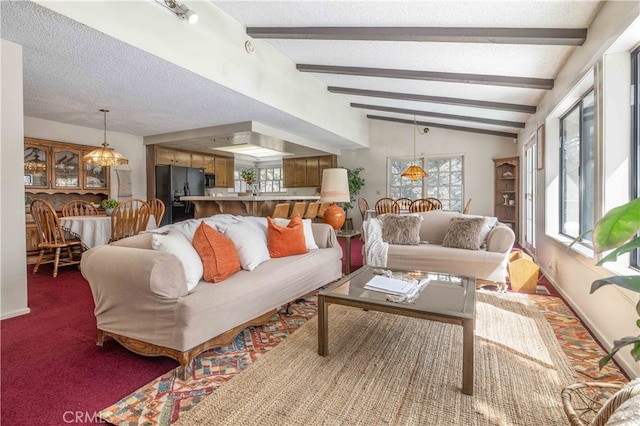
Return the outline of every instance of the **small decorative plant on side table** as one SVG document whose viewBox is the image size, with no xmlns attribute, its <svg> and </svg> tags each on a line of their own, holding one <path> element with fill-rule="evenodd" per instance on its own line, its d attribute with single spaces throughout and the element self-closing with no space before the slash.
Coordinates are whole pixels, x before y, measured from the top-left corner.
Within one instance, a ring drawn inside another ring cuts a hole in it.
<svg viewBox="0 0 640 426">
<path fill-rule="evenodd" d="M 106 200 L 102 200 L 101 205 L 105 210 L 105 212 L 107 216 L 111 216 L 111 214 L 113 210 L 119 203 L 117 200 L 113 199 L 104 199 Z"/>
</svg>

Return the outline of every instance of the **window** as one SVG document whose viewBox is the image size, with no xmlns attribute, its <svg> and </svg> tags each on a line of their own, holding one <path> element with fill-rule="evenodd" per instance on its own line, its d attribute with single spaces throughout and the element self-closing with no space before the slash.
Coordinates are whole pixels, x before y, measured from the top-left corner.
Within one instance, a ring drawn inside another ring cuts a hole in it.
<svg viewBox="0 0 640 426">
<path fill-rule="evenodd" d="M 233 192 L 240 193 L 250 190 L 247 186 L 246 182 L 240 177 L 240 171 L 247 167 L 240 167 L 238 168 L 234 168 L 234 188 Z"/>
<path fill-rule="evenodd" d="M 632 73 L 631 77 L 632 87 L 632 132 L 631 155 L 632 162 L 631 185 L 631 197 L 636 198 L 640 197 L 640 107 L 639 103 L 640 97 L 640 47 L 632 52 L 631 57 L 631 67 Z M 631 266 L 640 270 L 640 249 L 637 249 L 632 252 L 631 259 Z"/>
<path fill-rule="evenodd" d="M 415 162 L 411 160 L 391 159 L 390 164 L 389 196 L 394 199 L 406 197 L 413 199 L 422 198 L 423 190 L 423 179 L 414 180 L 400 176 L 410 165 L 417 165 L 424 168 L 424 164 L 422 159 L 417 159 Z"/>
<path fill-rule="evenodd" d="M 427 159 L 427 174 L 429 175 L 426 180 L 426 196 L 438 198 L 442 203 L 444 209 L 462 211 L 463 205 L 463 156 L 455 156 L 455 157 Z"/>
<path fill-rule="evenodd" d="M 268 167 L 258 168 L 257 181 L 253 184 L 259 184 L 259 193 L 264 193 L 285 192 L 283 179 L 282 166 L 270 166 Z M 240 176 L 241 170 L 248 167 L 239 167 L 234 170 L 234 192 L 242 192 L 249 191 L 253 188 L 248 188 L 246 183 Z"/>
<path fill-rule="evenodd" d="M 423 159 L 418 159 L 414 162 L 406 159 L 390 159 L 389 176 L 389 197 L 396 198 L 407 197 L 413 199 L 431 197 L 439 198 L 443 204 L 443 209 L 462 211 L 463 203 L 463 156 L 453 156 L 451 157 L 435 157 Z M 423 167 L 429 176 L 425 179 L 419 179 L 414 182 L 410 179 L 400 176 L 409 166 L 414 164 Z"/>
<path fill-rule="evenodd" d="M 561 182 L 560 195 L 560 233 L 573 239 L 594 227 L 594 220 L 594 95 L 592 90 L 567 112 L 560 120 L 560 142 L 561 146 L 560 171 Z M 590 246 L 590 233 L 583 237 L 583 242 Z"/>
<path fill-rule="evenodd" d="M 259 168 L 258 175 L 259 191 L 263 193 L 284 192 L 284 186 L 283 175 L 281 166 L 274 166 L 272 167 Z"/>
</svg>

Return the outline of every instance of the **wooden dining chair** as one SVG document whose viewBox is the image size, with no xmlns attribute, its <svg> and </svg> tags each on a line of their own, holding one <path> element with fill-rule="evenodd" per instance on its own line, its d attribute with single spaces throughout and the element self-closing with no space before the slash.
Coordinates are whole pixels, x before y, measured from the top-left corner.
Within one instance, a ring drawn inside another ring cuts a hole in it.
<svg viewBox="0 0 640 426">
<path fill-rule="evenodd" d="M 150 215 L 153 215 L 157 226 L 160 227 L 161 222 L 163 218 L 165 210 L 165 205 L 163 201 L 158 198 L 151 198 L 146 202 L 149 207 Z"/>
<path fill-rule="evenodd" d="M 431 197 L 424 198 L 430 201 L 431 201 L 434 206 L 434 209 L 442 209 L 443 207 L 442 202 L 437 198 L 432 197 Z"/>
<path fill-rule="evenodd" d="M 310 202 L 307 207 L 306 211 L 303 217 L 303 218 L 312 220 L 316 218 L 320 206 L 320 202 Z"/>
<path fill-rule="evenodd" d="M 369 208 L 369 205 L 366 199 L 362 197 L 359 197 L 357 201 L 358 207 L 360 211 L 363 222 L 364 221 L 366 212 Z"/>
<path fill-rule="evenodd" d="M 289 217 L 289 213 L 290 203 L 286 202 L 287 203 L 280 203 L 275 206 L 273 213 L 271 217 L 276 218 L 287 218 Z"/>
<path fill-rule="evenodd" d="M 130 199 L 120 203 L 113 211 L 111 215 L 111 242 L 135 235 L 146 229 L 150 215 L 150 209 L 148 205 L 144 200 L 138 199 Z"/>
<path fill-rule="evenodd" d="M 290 215 L 289 213 L 289 218 L 293 218 L 297 213 L 301 218 L 304 214 L 306 209 L 307 202 L 302 201 L 304 202 L 295 202 L 292 209 Z"/>
<path fill-rule="evenodd" d="M 61 213 L 63 217 L 78 216 L 96 216 L 100 214 L 93 204 L 83 200 L 71 200 L 63 205 Z"/>
<path fill-rule="evenodd" d="M 464 214 L 468 214 L 469 212 L 472 199 L 470 198 L 465 205 L 462 213 Z"/>
<path fill-rule="evenodd" d="M 30 211 L 37 228 L 38 234 L 38 246 L 40 249 L 39 255 L 33 270 L 33 274 L 37 272 L 41 264 L 46 263 L 54 263 L 53 277 L 57 277 L 59 266 L 75 265 L 80 263 L 80 260 L 74 260 L 72 250 L 76 246 L 82 247 L 80 240 L 66 240 L 56 212 L 52 205 L 47 201 L 40 199 L 35 199 L 30 206 Z M 53 251 L 53 258 L 44 260 L 44 256 L 47 251 Z M 66 257 L 61 257 L 62 249 L 65 249 Z"/>
<path fill-rule="evenodd" d="M 417 199 L 412 202 L 409 208 L 410 213 L 411 212 L 422 212 L 426 211 L 435 210 L 435 204 L 431 201 L 427 199 L 421 198 L 422 199 Z"/>
<path fill-rule="evenodd" d="M 379 215 L 387 213 L 393 213 L 398 214 L 400 209 L 396 201 L 391 198 L 386 197 L 378 200 L 375 205 L 376 215 Z"/>
<path fill-rule="evenodd" d="M 404 198 L 400 198 L 396 199 L 396 203 L 398 204 L 400 210 L 406 210 L 408 211 L 413 201 L 409 198 L 403 197 Z"/>
</svg>

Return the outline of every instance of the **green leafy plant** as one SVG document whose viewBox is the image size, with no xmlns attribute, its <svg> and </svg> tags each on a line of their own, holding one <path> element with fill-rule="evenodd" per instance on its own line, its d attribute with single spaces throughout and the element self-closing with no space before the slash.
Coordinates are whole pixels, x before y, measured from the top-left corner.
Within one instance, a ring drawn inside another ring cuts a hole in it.
<svg viewBox="0 0 640 426">
<path fill-rule="evenodd" d="M 253 184 L 253 183 L 255 179 L 255 171 L 252 167 L 247 169 L 242 169 L 240 173 L 241 178 L 248 184 Z"/>
<path fill-rule="evenodd" d="M 628 203 L 610 210 L 597 222 L 592 231 L 592 239 L 595 251 L 599 253 L 609 250 L 613 250 L 600 260 L 596 265 L 602 265 L 607 262 L 615 261 L 620 255 L 630 252 L 635 249 L 640 249 L 640 238 L 638 234 L 640 230 L 640 198 L 636 198 Z M 613 276 L 593 281 L 591 288 L 591 294 L 604 286 L 613 284 L 640 294 L 640 275 L 631 275 L 629 276 Z M 640 335 L 636 336 L 628 336 L 614 341 L 614 345 L 610 352 L 598 362 L 601 370 L 621 348 L 632 344 L 631 354 L 635 361 L 640 361 Z M 636 304 L 636 311 L 640 317 L 640 301 Z M 640 318 L 636 321 L 636 325 L 640 330 Z"/>
<path fill-rule="evenodd" d="M 119 203 L 116 199 L 104 199 L 106 200 L 102 200 L 101 205 L 104 209 L 112 209 L 116 207 Z"/>
<path fill-rule="evenodd" d="M 30 206 L 31 202 L 32 204 L 33 199 L 34 198 L 28 195 L 26 195 L 25 198 L 25 206 Z"/>
<path fill-rule="evenodd" d="M 360 176 L 360 173 L 365 169 L 361 167 L 353 169 L 347 169 L 347 174 L 349 186 L 350 202 L 341 204 L 344 210 L 347 211 L 353 207 L 352 203 L 356 201 L 357 196 L 365 183 L 365 179 Z"/>
</svg>

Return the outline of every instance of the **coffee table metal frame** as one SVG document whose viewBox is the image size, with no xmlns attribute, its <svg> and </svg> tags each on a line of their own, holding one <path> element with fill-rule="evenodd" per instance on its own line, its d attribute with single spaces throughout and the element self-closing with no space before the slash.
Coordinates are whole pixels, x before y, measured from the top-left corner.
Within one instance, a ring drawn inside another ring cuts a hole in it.
<svg viewBox="0 0 640 426">
<path fill-rule="evenodd" d="M 457 290 L 460 294 L 459 303 L 462 308 L 458 311 L 444 308 L 440 310 L 437 306 L 428 308 L 421 307 L 420 300 L 425 297 L 430 297 L 430 287 L 439 281 L 434 280 L 424 289 L 416 303 L 397 303 L 385 300 L 378 293 L 377 298 L 367 297 L 363 292 L 362 287 L 374 276 L 372 267 L 366 266 L 346 276 L 328 288 L 318 293 L 318 354 L 325 357 L 329 353 L 328 330 L 328 304 L 333 303 L 358 308 L 458 325 L 463 326 L 463 350 L 462 393 L 473 396 L 475 301 L 475 278 L 436 273 L 440 276 L 447 276 L 461 279 Z M 399 274 L 427 274 L 427 272 L 393 270 Z M 344 284 L 354 285 L 354 294 L 345 293 Z M 439 285 L 440 291 L 447 291 L 445 286 Z"/>
</svg>

